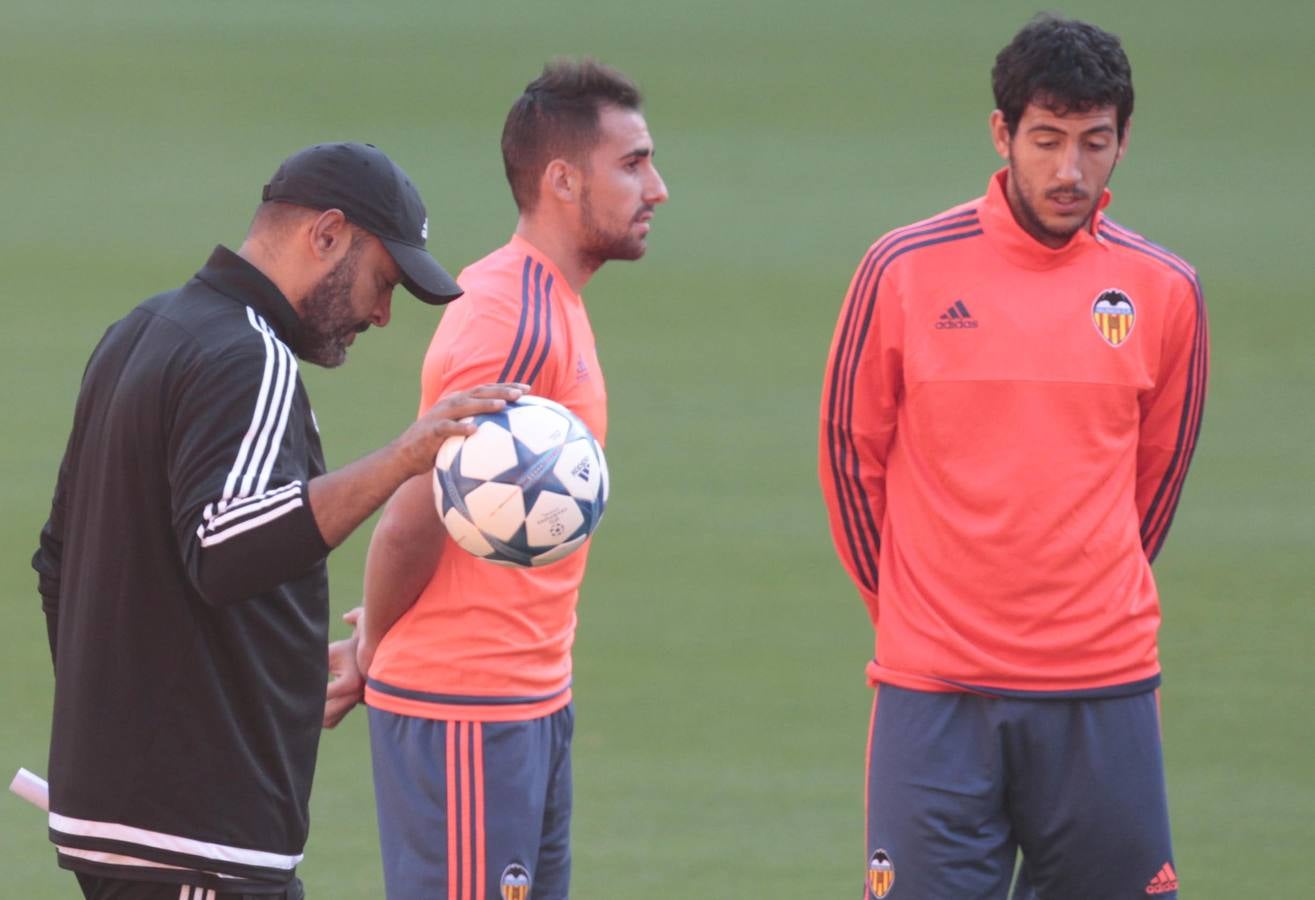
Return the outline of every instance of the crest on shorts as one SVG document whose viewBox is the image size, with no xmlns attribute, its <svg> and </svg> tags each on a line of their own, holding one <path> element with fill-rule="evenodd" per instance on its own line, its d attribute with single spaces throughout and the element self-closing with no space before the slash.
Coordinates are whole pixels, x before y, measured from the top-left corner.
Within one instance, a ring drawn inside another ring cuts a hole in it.
<svg viewBox="0 0 1315 900">
<path fill-rule="evenodd" d="M 529 900 L 531 883 L 530 874 L 527 868 L 518 863 L 511 863 L 503 870 L 500 880 L 500 890 L 503 900 Z"/>
<path fill-rule="evenodd" d="M 884 849 L 877 849 L 872 855 L 868 863 L 867 884 L 872 896 L 879 900 L 888 896 L 895 880 L 895 869 L 891 859 Z"/>
<path fill-rule="evenodd" d="M 1093 303 L 1092 314 L 1096 329 L 1111 346 L 1118 347 L 1127 339 L 1133 328 L 1136 316 L 1135 309 L 1130 297 L 1121 290 L 1111 288 L 1101 292 Z"/>
</svg>

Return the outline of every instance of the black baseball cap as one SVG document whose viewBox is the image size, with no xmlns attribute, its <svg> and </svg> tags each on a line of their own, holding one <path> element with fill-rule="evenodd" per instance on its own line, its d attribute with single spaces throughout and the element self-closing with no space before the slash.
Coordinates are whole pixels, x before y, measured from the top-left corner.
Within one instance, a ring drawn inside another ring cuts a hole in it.
<svg viewBox="0 0 1315 900">
<path fill-rule="evenodd" d="M 378 148 L 370 144 L 343 142 L 312 145 L 285 159 L 263 190 L 261 200 L 285 202 L 318 210 L 339 209 L 351 223 L 371 233 L 381 241 L 402 272 L 402 284 L 417 298 L 429 304 L 445 304 L 464 293 L 445 269 L 424 249 L 428 234 L 428 219 L 422 200 L 406 173 Z"/>
</svg>

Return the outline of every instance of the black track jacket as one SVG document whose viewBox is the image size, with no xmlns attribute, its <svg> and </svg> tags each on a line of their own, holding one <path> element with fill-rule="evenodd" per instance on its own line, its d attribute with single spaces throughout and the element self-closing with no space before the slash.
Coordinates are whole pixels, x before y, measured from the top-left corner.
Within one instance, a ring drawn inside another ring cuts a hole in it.
<svg viewBox="0 0 1315 900">
<path fill-rule="evenodd" d="M 181 288 L 150 298 L 108 329 L 87 365 L 51 509 L 33 561 L 50 629 L 55 691 L 50 759 L 50 834 L 65 868 L 114 877 L 184 882 L 231 890 L 287 883 L 300 860 L 308 830 L 308 804 L 324 702 L 328 606 L 325 544 L 308 508 L 307 482 L 325 470 L 317 429 L 294 355 L 300 327 L 296 313 L 273 283 L 237 254 L 218 246 L 203 269 Z"/>
</svg>

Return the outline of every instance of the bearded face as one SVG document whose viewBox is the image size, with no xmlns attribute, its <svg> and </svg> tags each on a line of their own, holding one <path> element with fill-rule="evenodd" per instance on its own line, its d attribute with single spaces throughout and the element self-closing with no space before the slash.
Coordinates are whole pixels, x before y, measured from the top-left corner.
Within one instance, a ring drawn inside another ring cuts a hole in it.
<svg viewBox="0 0 1315 900">
<path fill-rule="evenodd" d="M 581 194 L 581 253 L 599 265 L 609 260 L 636 260 L 642 257 L 646 250 L 646 232 L 640 233 L 634 226 L 640 222 L 640 216 L 653 211 L 653 206 L 643 205 L 635 210 L 616 210 L 612 216 L 603 216 L 594 206 L 590 190 L 586 187 Z"/>
<path fill-rule="evenodd" d="M 298 354 L 307 361 L 325 368 L 335 368 L 345 361 L 348 349 L 356 334 L 369 328 L 369 322 L 361 320 L 353 307 L 352 296 L 357 275 L 358 263 L 364 244 L 354 240 L 345 255 L 308 293 L 302 302 L 301 317 L 303 332 Z"/>
</svg>

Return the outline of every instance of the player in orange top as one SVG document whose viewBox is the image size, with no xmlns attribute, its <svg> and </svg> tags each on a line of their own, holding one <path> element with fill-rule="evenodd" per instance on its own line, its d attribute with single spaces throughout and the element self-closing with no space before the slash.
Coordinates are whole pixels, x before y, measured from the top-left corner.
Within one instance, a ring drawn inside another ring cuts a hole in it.
<svg viewBox="0 0 1315 900">
<path fill-rule="evenodd" d="M 391 500 L 373 535 L 366 563 L 364 612 L 353 640 L 359 672 L 368 672 L 364 694 L 368 707 L 385 882 L 389 897 L 470 900 L 494 897 L 564 898 L 568 894 L 571 793 L 571 655 L 578 593 L 588 554 L 587 545 L 559 562 L 535 569 L 500 568 L 461 551 L 443 534 L 428 475 L 407 482 Z M 595 62 L 558 60 L 529 85 L 510 111 L 501 140 L 506 170 L 520 214 L 511 242 L 464 269 L 458 280 L 466 294 L 446 311 L 423 363 L 421 411 L 450 391 L 487 382 L 490 371 L 564 405 L 581 418 L 601 443 L 607 434 L 606 391 L 581 290 L 606 260 L 642 257 L 655 207 L 668 199 L 635 85 L 621 73 Z M 353 643 L 341 642 L 330 650 L 342 675 L 330 687 L 326 723 L 341 717 L 359 695 L 359 681 L 343 659 Z"/>
<path fill-rule="evenodd" d="M 1196 272 L 1182 259 L 1104 216 L 1109 178 L 1127 149 L 1133 94 L 1130 66 L 1117 37 L 1084 23 L 1042 14 L 1022 29 L 996 59 L 991 136 L 1007 166 L 990 179 L 987 195 L 881 238 L 862 260 L 843 305 L 827 365 L 821 411 L 820 476 L 837 551 L 864 598 L 878 637 L 867 677 L 876 688 L 868 759 L 867 897 L 998 898 L 1007 895 L 1018 849 L 1024 857 L 1017 897 L 1089 898 L 1176 897 L 1157 710 L 1159 604 L 1150 566 L 1172 521 L 1200 427 L 1208 363 L 1205 311 Z"/>
</svg>

